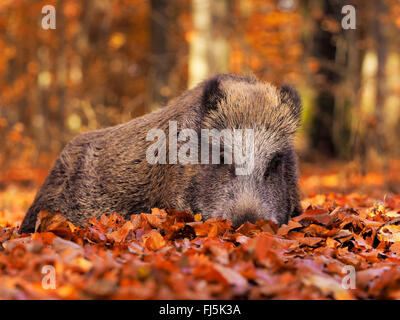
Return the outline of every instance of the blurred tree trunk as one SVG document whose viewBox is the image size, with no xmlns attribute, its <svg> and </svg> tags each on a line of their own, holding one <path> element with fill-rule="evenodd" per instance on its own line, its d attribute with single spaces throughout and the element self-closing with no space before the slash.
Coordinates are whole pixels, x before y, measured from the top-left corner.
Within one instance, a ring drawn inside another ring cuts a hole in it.
<svg viewBox="0 0 400 320">
<path fill-rule="evenodd" d="M 360 167 L 362 174 L 367 174 L 368 164 L 372 161 L 376 166 L 377 154 L 385 171 L 387 168 L 386 156 L 387 148 L 387 143 L 385 135 L 385 128 L 384 111 L 386 96 L 386 77 L 385 70 L 387 62 L 387 45 L 384 29 L 384 15 L 387 13 L 385 4 L 379 1 L 369 3 L 364 9 L 375 14 L 371 15 L 364 14 L 367 22 L 365 27 L 370 40 L 373 40 L 373 45 L 368 55 L 365 51 L 364 60 L 364 65 L 373 64 L 369 71 L 364 67 L 362 82 L 364 99 L 356 115 L 363 115 L 356 131 L 356 139 L 355 150 L 360 162 Z M 376 58 L 376 64 L 370 62 L 366 59 L 373 59 Z M 370 93 L 370 97 L 365 98 L 367 93 Z"/>
<path fill-rule="evenodd" d="M 335 64 L 340 73 L 342 80 L 335 90 L 335 103 L 333 123 L 333 139 L 336 152 L 339 157 L 348 159 L 354 156 L 354 144 L 352 144 L 353 131 L 352 124 L 353 116 L 357 117 L 360 113 L 359 107 L 360 103 L 361 76 L 362 62 L 362 50 L 356 46 L 362 31 L 358 29 L 356 30 L 345 30 L 342 34 L 338 36 Z"/>
<path fill-rule="evenodd" d="M 214 0 L 212 3 L 212 8 L 211 15 L 212 13 L 211 46 L 209 47 L 210 53 L 209 60 L 210 58 L 209 68 L 211 75 L 215 73 L 225 73 L 230 71 L 230 51 L 229 38 L 231 27 L 230 20 L 231 22 L 232 1 L 226 0 Z"/>
<path fill-rule="evenodd" d="M 36 129 L 37 133 L 37 140 L 40 151 L 50 151 L 50 145 L 48 142 L 48 137 L 51 136 L 48 125 L 49 115 L 49 99 L 50 71 L 49 73 L 50 67 L 50 55 L 49 50 L 46 46 L 42 45 L 37 49 L 37 59 L 39 63 L 38 86 L 39 113 L 35 120 Z"/>
<path fill-rule="evenodd" d="M 56 12 L 58 13 L 57 20 L 58 24 L 57 33 L 58 46 L 57 47 L 57 54 L 55 66 L 56 70 L 55 69 L 56 79 L 58 107 L 57 112 L 55 116 L 59 134 L 58 136 L 60 145 L 58 146 L 59 150 L 64 144 L 65 142 L 65 129 L 64 125 L 65 117 L 65 106 L 67 74 L 66 42 L 65 31 L 66 33 L 66 26 L 64 12 L 64 0 L 58 0 L 57 4 L 57 8 Z"/>
<path fill-rule="evenodd" d="M 189 74 L 188 87 L 191 88 L 199 82 L 216 73 L 220 73 L 229 72 L 230 67 L 229 64 L 230 51 L 229 40 L 230 24 L 231 2 L 227 0 L 192 0 L 192 9 L 193 33 L 190 40 L 189 59 Z"/>
<path fill-rule="evenodd" d="M 171 60 L 171 50 L 168 39 L 171 35 L 170 32 L 171 16 L 168 9 L 170 5 L 167 0 L 151 0 L 150 3 L 151 7 L 150 18 L 150 44 L 150 67 L 148 79 L 149 101 L 150 110 L 146 111 L 151 111 L 166 104 L 171 95 L 171 91 L 169 87 L 169 81 L 172 61 Z"/>
<path fill-rule="evenodd" d="M 385 86 L 386 79 L 385 70 L 387 58 L 387 45 L 384 30 L 384 20 L 386 12 L 386 6 L 383 1 L 374 1 L 375 9 L 375 17 L 372 23 L 374 32 L 373 33 L 375 41 L 375 48 L 377 56 L 376 88 L 376 97 L 374 115 L 375 128 L 373 144 L 373 148 L 375 148 L 378 153 L 382 155 L 386 150 L 386 146 L 384 130 L 384 109 L 386 93 L 386 84 Z"/>
<path fill-rule="evenodd" d="M 350 97 L 349 101 L 351 110 L 348 110 L 352 117 L 352 124 L 350 128 L 349 145 L 349 158 L 358 162 L 362 174 L 366 174 L 366 151 L 365 128 L 366 122 L 363 116 L 363 111 L 361 105 L 362 73 L 362 69 L 363 59 L 365 58 L 366 50 L 360 46 L 354 45 L 365 39 L 365 29 L 357 26 L 357 30 L 353 30 L 346 33 L 347 37 L 348 51 L 347 74 L 343 84 L 349 91 Z"/>
<path fill-rule="evenodd" d="M 315 75 L 313 75 L 312 80 L 315 90 L 316 90 L 313 114 L 310 126 L 310 138 L 311 148 L 321 154 L 328 156 L 334 156 L 336 152 L 333 133 L 335 104 L 335 87 L 339 80 L 339 75 L 335 67 L 336 49 L 335 38 L 335 34 L 325 26 L 327 19 L 338 17 L 341 9 L 340 1 L 307 1 L 308 5 L 312 7 L 308 8 L 322 13 L 315 17 L 315 27 L 313 37 L 313 44 L 312 55 L 318 63 L 319 68 Z"/>
<path fill-rule="evenodd" d="M 357 6 L 357 18 L 356 29 L 342 30 L 338 36 L 336 52 L 336 70 L 340 71 L 340 81 L 335 92 L 335 114 L 333 126 L 333 132 L 335 147 L 339 157 L 349 159 L 361 159 L 364 163 L 365 145 L 362 135 L 363 127 L 366 121 L 362 116 L 363 112 L 361 106 L 362 69 L 363 61 L 366 51 L 362 43 L 365 43 L 366 33 L 368 26 L 367 19 L 367 15 L 369 8 L 363 7 L 359 1 L 354 1 L 353 4 Z"/>
</svg>

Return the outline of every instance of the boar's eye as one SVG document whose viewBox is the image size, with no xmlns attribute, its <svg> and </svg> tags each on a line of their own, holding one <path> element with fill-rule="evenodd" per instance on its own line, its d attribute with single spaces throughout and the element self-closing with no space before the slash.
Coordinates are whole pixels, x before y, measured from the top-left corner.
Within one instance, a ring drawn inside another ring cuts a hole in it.
<svg viewBox="0 0 400 320">
<path fill-rule="evenodd" d="M 264 177 L 267 178 L 271 173 L 276 172 L 277 172 L 282 162 L 282 154 L 276 154 L 269 163 L 267 168 L 264 174 Z"/>
</svg>

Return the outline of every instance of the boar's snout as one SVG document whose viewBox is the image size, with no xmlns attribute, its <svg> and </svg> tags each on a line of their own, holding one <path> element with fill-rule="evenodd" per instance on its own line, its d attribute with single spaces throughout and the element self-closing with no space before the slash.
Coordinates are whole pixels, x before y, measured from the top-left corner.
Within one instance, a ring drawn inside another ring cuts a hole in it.
<svg viewBox="0 0 400 320">
<path fill-rule="evenodd" d="M 237 212 L 233 214 L 232 223 L 233 227 L 236 228 L 237 228 L 246 222 L 254 223 L 258 220 L 262 218 L 258 216 L 258 214 L 253 210 L 247 210 L 243 212 Z"/>
</svg>

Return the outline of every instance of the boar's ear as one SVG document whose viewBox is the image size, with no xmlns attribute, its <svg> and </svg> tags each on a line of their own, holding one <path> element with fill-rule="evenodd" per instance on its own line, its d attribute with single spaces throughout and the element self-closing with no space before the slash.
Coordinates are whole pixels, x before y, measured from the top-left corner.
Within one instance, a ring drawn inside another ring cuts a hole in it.
<svg viewBox="0 0 400 320">
<path fill-rule="evenodd" d="M 280 95 L 282 105 L 283 104 L 285 104 L 289 107 L 296 119 L 300 120 L 302 110 L 302 106 L 301 99 L 299 94 L 295 88 L 289 85 L 283 85 L 280 90 Z"/>
<path fill-rule="evenodd" d="M 202 108 L 204 113 L 207 113 L 212 110 L 216 110 L 217 108 L 218 102 L 224 98 L 224 95 L 222 90 L 220 86 L 220 81 L 218 77 L 217 76 L 208 80 L 204 83 L 204 87 L 203 91 L 201 105 L 202 103 Z"/>
</svg>

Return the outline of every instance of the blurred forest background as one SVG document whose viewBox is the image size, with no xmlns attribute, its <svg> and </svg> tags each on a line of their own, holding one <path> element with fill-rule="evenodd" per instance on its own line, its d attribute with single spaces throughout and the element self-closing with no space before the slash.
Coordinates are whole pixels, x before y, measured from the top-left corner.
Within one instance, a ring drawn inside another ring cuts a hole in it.
<svg viewBox="0 0 400 320">
<path fill-rule="evenodd" d="M 394 161 L 400 153 L 400 0 L 394 0 L 172 0 L 60 0 L 56 1 L 22 0 L 0 0 L 0 188 L 12 180 L 27 184 L 41 182 L 58 153 L 71 138 L 83 132 L 121 123 L 165 105 L 169 100 L 209 76 L 218 72 L 253 73 L 261 79 L 279 85 L 286 83 L 294 84 L 302 95 L 304 106 L 303 123 L 296 142 L 302 162 L 319 162 L 322 167 L 329 158 L 349 165 L 350 170 L 366 174 L 378 165 L 389 172 L 400 167 Z M 356 9 L 356 30 L 345 30 L 341 27 L 342 7 L 351 3 Z M 49 4 L 56 8 L 56 30 L 42 28 L 42 7 Z"/>
</svg>

